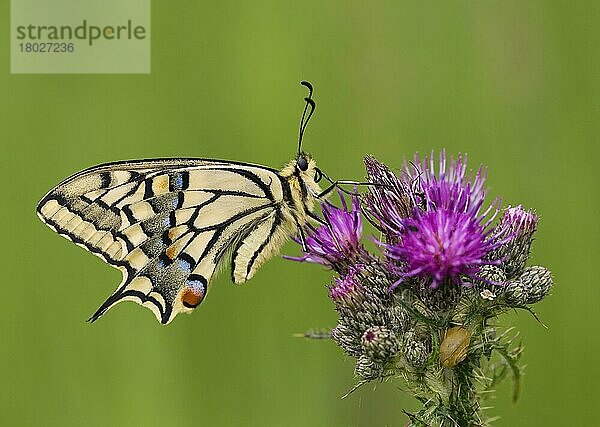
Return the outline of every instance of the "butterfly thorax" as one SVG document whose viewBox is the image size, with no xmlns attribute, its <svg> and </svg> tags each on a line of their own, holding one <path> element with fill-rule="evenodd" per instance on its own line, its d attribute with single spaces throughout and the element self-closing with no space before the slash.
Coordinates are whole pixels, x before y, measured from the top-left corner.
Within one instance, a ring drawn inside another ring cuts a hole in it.
<svg viewBox="0 0 600 427">
<path fill-rule="evenodd" d="M 292 203 L 288 204 L 297 222 L 301 225 L 305 224 L 308 220 L 308 214 L 313 211 L 316 198 L 322 192 L 321 188 L 315 179 L 317 173 L 316 162 L 309 154 L 301 153 L 299 157 L 292 160 L 284 166 L 280 172 L 280 176 L 288 182 L 290 189 Z M 306 162 L 306 170 L 302 170 L 298 165 L 298 160 L 301 156 Z"/>
</svg>

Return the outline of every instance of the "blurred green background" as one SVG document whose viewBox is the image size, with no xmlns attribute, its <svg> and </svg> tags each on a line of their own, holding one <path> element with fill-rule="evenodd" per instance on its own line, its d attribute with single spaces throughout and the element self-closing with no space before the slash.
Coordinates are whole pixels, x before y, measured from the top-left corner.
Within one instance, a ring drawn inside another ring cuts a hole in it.
<svg viewBox="0 0 600 427">
<path fill-rule="evenodd" d="M 446 147 L 450 153 L 468 152 L 471 165 L 489 164 L 489 184 L 492 195 L 502 195 L 505 203 L 536 208 L 542 219 L 532 259 L 553 270 L 557 284 L 553 295 L 536 307 L 548 330 L 524 313 L 505 319 L 522 330 L 527 368 L 521 400 L 512 405 L 509 380 L 499 389 L 490 414 L 502 416 L 496 426 L 594 425 L 599 392 L 599 288 L 596 282 L 599 248 L 598 136 L 600 132 L 600 2 L 509 1 L 490 2 L 215 2 L 152 2 L 152 73 L 148 75 L 9 75 L 9 43 L 0 43 L 0 116 L 2 149 L 2 291 L 0 315 L 0 425 L 71 426 L 193 425 L 214 426 L 377 426 L 406 424 L 401 408 L 414 409 L 417 403 L 391 383 L 368 385 L 345 400 L 339 399 L 353 384 L 353 364 L 331 342 L 296 339 L 292 333 L 335 325 L 336 315 L 324 289 L 331 275 L 319 267 L 273 259 L 248 285 L 233 287 L 225 273 L 214 282 L 208 301 L 193 316 L 181 316 L 169 327 L 158 325 L 150 311 L 129 303 L 119 305 L 93 326 L 84 321 L 117 286 L 121 273 L 51 232 L 35 217 L 35 205 L 47 190 L 75 171 L 105 161 L 160 156 L 198 156 L 249 161 L 277 167 L 293 156 L 304 90 L 297 82 L 308 78 L 316 87 L 317 112 L 306 135 L 305 146 L 332 177 L 359 178 L 364 175 L 361 158 L 367 152 L 396 167 L 404 155 Z M 3 2 L 0 15 L 5 41 L 9 33 L 9 2 Z M 289 243 L 283 253 L 296 254 L 299 248 Z"/>
</svg>

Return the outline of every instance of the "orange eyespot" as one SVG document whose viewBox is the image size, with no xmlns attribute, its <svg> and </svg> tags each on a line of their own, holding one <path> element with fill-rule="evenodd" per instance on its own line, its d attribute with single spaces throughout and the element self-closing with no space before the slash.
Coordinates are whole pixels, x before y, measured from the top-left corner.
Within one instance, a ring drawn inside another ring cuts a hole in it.
<svg viewBox="0 0 600 427">
<path fill-rule="evenodd" d="M 188 277 L 186 288 L 183 291 L 181 297 L 182 302 L 184 306 L 190 308 L 194 308 L 200 304 L 203 300 L 206 293 L 207 287 L 206 288 L 207 283 L 206 279 L 202 275 L 193 274 Z"/>
<path fill-rule="evenodd" d="M 183 294 L 182 299 L 183 304 L 187 307 L 189 308 L 193 308 L 200 304 L 204 295 L 197 293 L 190 289 L 186 289 Z"/>
<path fill-rule="evenodd" d="M 200 304 L 204 296 L 202 293 L 199 293 L 192 289 L 188 288 L 183 292 L 182 299 L 183 305 L 189 308 L 194 308 Z"/>
</svg>

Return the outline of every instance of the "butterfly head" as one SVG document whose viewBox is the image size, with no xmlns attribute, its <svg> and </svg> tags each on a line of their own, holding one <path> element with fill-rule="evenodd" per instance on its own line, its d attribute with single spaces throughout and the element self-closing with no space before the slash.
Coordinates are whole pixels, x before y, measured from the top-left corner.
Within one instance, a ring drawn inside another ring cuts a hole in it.
<svg viewBox="0 0 600 427">
<path fill-rule="evenodd" d="M 280 176 L 288 181 L 292 190 L 292 194 L 297 200 L 306 202 L 306 206 L 312 206 L 312 202 L 322 191 L 318 183 L 324 175 L 316 165 L 316 161 L 307 153 L 301 152 L 298 156 L 286 164 L 280 172 Z"/>
<path fill-rule="evenodd" d="M 316 161 L 312 157 L 311 155 L 303 152 L 301 152 L 298 156 L 295 161 L 294 169 L 296 174 L 300 176 L 305 180 L 311 180 L 317 183 L 322 179 L 322 173 L 316 165 Z"/>
<path fill-rule="evenodd" d="M 322 179 L 323 175 L 320 169 L 316 166 L 316 162 L 309 153 L 301 152 L 297 157 L 289 162 L 280 172 L 281 176 L 288 178 L 294 177 L 299 179 L 301 182 L 310 183 L 317 183 Z"/>
</svg>

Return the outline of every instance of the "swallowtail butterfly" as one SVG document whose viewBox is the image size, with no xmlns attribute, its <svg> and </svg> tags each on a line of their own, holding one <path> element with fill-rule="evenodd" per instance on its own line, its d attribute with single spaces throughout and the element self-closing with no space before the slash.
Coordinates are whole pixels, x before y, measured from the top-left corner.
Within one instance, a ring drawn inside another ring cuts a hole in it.
<svg viewBox="0 0 600 427">
<path fill-rule="evenodd" d="M 189 313 L 204 300 L 211 278 L 221 264 L 230 259 L 232 281 L 242 283 L 250 279 L 265 261 L 277 254 L 290 235 L 299 235 L 303 241 L 302 228 L 310 218 L 320 221 L 312 212 L 315 200 L 321 198 L 338 184 L 351 182 L 333 181 L 318 169 L 314 160 L 301 150 L 302 136 L 315 107 L 310 82 L 301 82 L 309 91 L 301 121 L 297 156 L 280 170 L 258 165 L 230 161 L 190 158 L 157 159 L 114 162 L 95 166 L 72 175 L 53 188 L 39 203 L 37 212 L 42 221 L 59 234 L 98 256 L 122 272 L 123 278 L 118 288 L 89 319 L 93 322 L 120 301 L 133 301 L 150 309 L 161 323 L 168 324 L 181 312 Z M 324 192 L 318 184 L 323 175 L 331 184 Z"/>
</svg>

